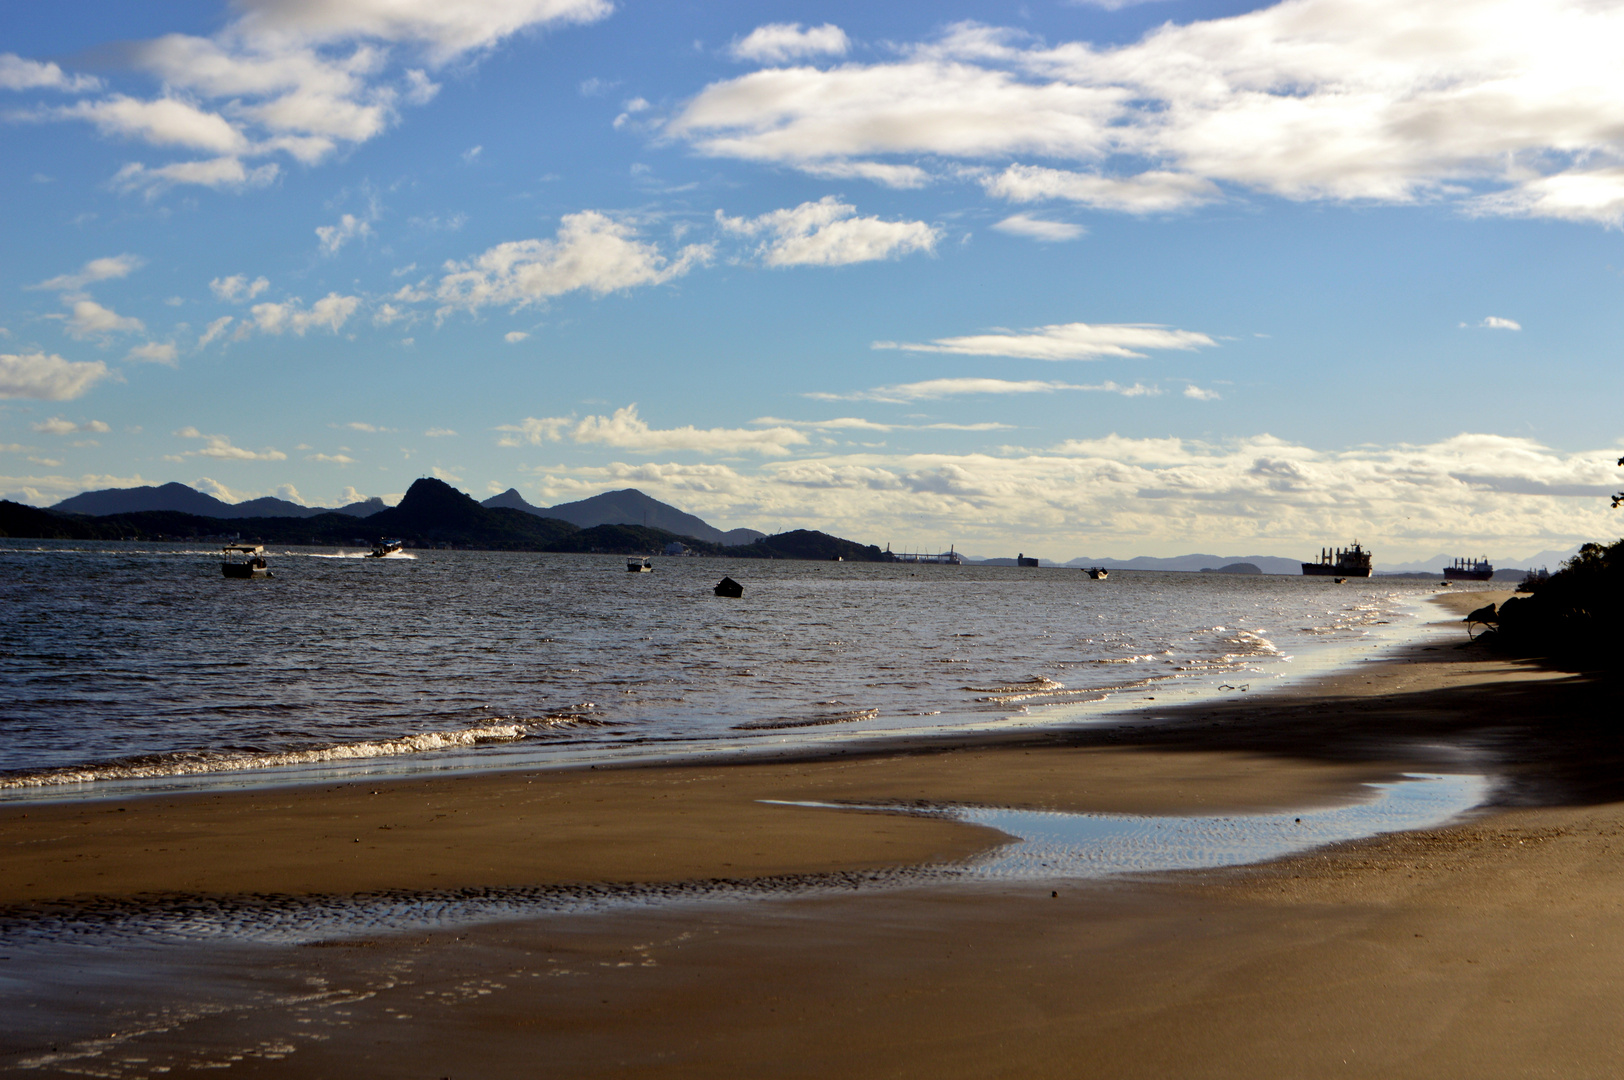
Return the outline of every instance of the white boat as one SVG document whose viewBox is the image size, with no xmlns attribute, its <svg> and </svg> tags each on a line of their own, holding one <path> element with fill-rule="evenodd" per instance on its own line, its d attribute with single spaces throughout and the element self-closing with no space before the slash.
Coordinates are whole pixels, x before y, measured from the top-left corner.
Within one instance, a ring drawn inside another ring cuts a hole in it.
<svg viewBox="0 0 1624 1080">
<path fill-rule="evenodd" d="M 1100 580 L 1105 580 L 1108 576 L 1108 569 L 1103 567 L 1092 567 L 1085 570 L 1091 579 Z"/>
<path fill-rule="evenodd" d="M 627 558 L 627 570 L 634 573 L 651 572 L 653 568 L 651 561 L 649 557 L 643 557 L 633 556 Z"/>
<path fill-rule="evenodd" d="M 365 557 L 370 558 L 383 558 L 403 550 L 404 542 L 400 540 L 380 540 Z"/>
</svg>

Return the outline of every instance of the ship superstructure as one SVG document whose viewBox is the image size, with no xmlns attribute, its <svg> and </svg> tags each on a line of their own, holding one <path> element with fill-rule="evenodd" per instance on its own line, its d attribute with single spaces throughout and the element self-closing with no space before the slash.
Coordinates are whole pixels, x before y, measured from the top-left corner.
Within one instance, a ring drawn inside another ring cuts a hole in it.
<svg viewBox="0 0 1624 1080">
<path fill-rule="evenodd" d="M 1317 562 L 1306 562 L 1301 565 L 1303 574 L 1309 576 L 1355 577 L 1370 577 L 1372 572 L 1372 553 L 1363 549 L 1357 540 L 1350 547 L 1339 549 L 1324 548 Z"/>
<path fill-rule="evenodd" d="M 1443 577 L 1447 580 L 1467 580 L 1486 581 L 1493 578 L 1494 568 L 1486 557 L 1474 560 L 1457 557 L 1451 565 L 1443 568 Z"/>
</svg>

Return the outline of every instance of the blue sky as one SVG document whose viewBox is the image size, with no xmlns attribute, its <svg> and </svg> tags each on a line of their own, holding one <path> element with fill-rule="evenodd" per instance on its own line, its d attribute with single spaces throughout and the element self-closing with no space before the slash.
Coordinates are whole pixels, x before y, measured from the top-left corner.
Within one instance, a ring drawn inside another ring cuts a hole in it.
<svg viewBox="0 0 1624 1080">
<path fill-rule="evenodd" d="M 242 0 L 238 3 L 14 5 L 0 24 L 0 194 L 7 209 L 0 274 L 0 496 L 44 506 L 86 489 L 180 480 L 233 501 L 272 493 L 316 505 L 402 493 L 417 476 L 438 475 L 481 497 L 512 486 L 540 505 L 632 485 L 726 527 L 819 528 L 873 543 L 1043 554 L 1303 553 L 1358 537 L 1389 563 L 1456 550 L 1508 560 L 1620 532 L 1605 495 L 1617 487 L 1624 216 L 1624 12 L 1587 3 L 1300 0 L 1277 5 L 1177 3 L 698 4 L 557 0 Z"/>
</svg>

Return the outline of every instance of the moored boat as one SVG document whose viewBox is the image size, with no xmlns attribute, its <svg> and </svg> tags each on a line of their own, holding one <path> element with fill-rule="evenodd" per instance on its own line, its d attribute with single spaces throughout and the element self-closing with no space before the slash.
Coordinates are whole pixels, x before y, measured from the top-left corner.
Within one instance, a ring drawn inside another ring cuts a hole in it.
<svg viewBox="0 0 1624 1080">
<path fill-rule="evenodd" d="M 1107 568 L 1095 566 L 1097 567 L 1086 568 L 1085 571 L 1091 579 L 1098 580 L 1102 580 L 1107 579 L 1108 575 Z"/>
<path fill-rule="evenodd" d="M 263 555 L 264 551 L 263 545 L 236 544 L 225 546 L 222 550 L 222 572 L 224 577 L 236 579 L 268 578 L 273 576 Z"/>
<path fill-rule="evenodd" d="M 1302 563 L 1302 573 L 1307 576 L 1350 577 L 1370 577 L 1372 572 L 1372 553 L 1363 549 L 1356 539 L 1350 548 L 1342 549 L 1323 549 L 1318 561 Z"/>
<path fill-rule="evenodd" d="M 651 561 L 649 557 L 636 556 L 627 557 L 627 571 L 635 573 L 651 572 L 653 568 Z"/>
<path fill-rule="evenodd" d="M 1450 565 L 1443 569 L 1443 577 L 1447 580 L 1463 580 L 1486 581 L 1492 579 L 1495 569 L 1485 557 L 1477 560 L 1458 558 Z"/>
</svg>

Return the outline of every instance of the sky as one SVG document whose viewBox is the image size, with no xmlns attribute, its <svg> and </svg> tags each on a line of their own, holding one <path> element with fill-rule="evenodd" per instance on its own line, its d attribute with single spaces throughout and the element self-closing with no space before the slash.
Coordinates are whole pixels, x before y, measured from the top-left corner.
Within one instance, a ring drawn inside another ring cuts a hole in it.
<svg viewBox="0 0 1624 1080">
<path fill-rule="evenodd" d="M 0 497 L 45 507 L 84 490 L 181 481 L 231 502 L 270 494 L 321 507 L 402 494 L 417 477 L 437 476 L 480 498 L 514 487 L 539 506 L 632 486 L 725 528 L 814 529 L 896 548 L 1064 558 L 1207 553 L 1302 556 L 1358 539 L 1388 565 L 1444 552 L 1506 561 L 1619 535 L 1624 375 L 1624 6 L 1584 0 L 1378 0 L 827 3 L 582 0 L 249 0 L 147 4 L 6 5 L 0 30 Z"/>
</svg>

